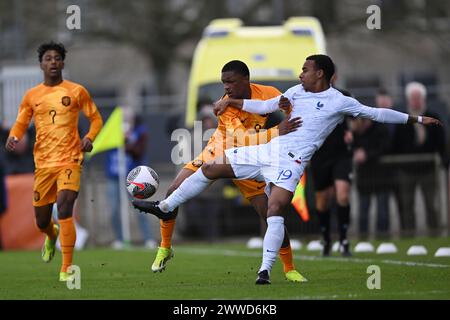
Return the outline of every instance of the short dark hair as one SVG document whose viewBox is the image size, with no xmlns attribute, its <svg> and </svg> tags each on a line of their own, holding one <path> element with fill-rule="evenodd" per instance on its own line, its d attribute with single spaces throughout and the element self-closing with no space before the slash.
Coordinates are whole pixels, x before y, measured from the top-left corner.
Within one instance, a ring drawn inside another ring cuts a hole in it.
<svg viewBox="0 0 450 320">
<path fill-rule="evenodd" d="M 233 72 L 243 75 L 241 76 L 245 76 L 249 77 L 250 75 L 249 69 L 245 63 L 239 60 L 232 60 L 224 65 L 221 72 Z"/>
<path fill-rule="evenodd" d="M 62 43 L 57 43 L 53 41 L 52 41 L 45 43 L 41 44 L 37 50 L 39 59 L 39 62 L 42 62 L 43 55 L 48 51 L 50 50 L 54 50 L 58 52 L 61 56 L 63 61 L 65 60 L 66 53 L 67 51 Z"/>
<path fill-rule="evenodd" d="M 332 60 L 329 56 L 321 54 L 316 54 L 318 55 L 312 55 L 307 57 L 306 60 L 311 60 L 315 62 L 316 70 L 323 70 L 326 78 L 327 82 L 330 82 L 332 77 L 335 72 L 335 66 Z"/>
</svg>

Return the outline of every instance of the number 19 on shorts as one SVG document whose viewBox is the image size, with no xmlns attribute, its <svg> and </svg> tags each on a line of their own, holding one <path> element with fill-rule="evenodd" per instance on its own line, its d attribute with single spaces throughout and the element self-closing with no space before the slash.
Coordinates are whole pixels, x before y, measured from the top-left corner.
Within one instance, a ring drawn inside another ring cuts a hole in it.
<svg viewBox="0 0 450 320">
<path fill-rule="evenodd" d="M 292 171 L 290 170 L 282 170 L 279 174 L 277 180 L 278 181 L 284 181 L 290 179 L 292 176 Z"/>
</svg>

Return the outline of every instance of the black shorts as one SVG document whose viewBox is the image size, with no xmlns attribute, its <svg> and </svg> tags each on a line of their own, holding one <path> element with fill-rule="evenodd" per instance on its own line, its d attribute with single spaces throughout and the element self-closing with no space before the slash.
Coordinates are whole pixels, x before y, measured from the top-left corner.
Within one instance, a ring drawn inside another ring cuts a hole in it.
<svg viewBox="0 0 450 320">
<path fill-rule="evenodd" d="M 343 180 L 351 182 L 352 168 L 352 159 L 347 156 L 343 156 L 323 161 L 311 161 L 311 170 L 313 179 L 314 187 L 315 191 L 321 191 L 326 189 L 329 187 L 334 186 L 334 182 L 337 180 Z"/>
</svg>

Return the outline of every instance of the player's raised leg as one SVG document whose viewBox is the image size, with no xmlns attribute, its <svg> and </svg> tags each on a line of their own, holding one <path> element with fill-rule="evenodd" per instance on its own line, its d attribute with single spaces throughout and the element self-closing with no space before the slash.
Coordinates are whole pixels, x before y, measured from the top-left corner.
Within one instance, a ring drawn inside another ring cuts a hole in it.
<svg viewBox="0 0 450 320">
<path fill-rule="evenodd" d="M 35 207 L 35 214 L 36 224 L 40 231 L 46 235 L 45 241 L 42 247 L 41 254 L 42 260 L 47 263 L 51 261 L 55 254 L 55 246 L 57 238 L 59 233 L 59 229 L 58 225 L 54 224 L 52 217 L 52 210 L 53 204 L 47 204 L 47 205 Z"/>
<path fill-rule="evenodd" d="M 178 208 L 175 208 L 173 218 L 165 220 L 163 219 L 160 220 L 160 226 L 161 242 L 159 247 L 154 261 L 151 268 L 153 272 L 162 271 L 165 269 L 167 261 L 168 261 L 173 257 L 174 253 L 172 246 L 172 239 L 175 225 L 176 221 L 176 217 L 178 213 Z M 189 169 L 183 168 L 179 173 L 168 189 L 166 197 L 170 196 L 181 184 L 182 182 L 190 176 L 196 172 Z"/>
<path fill-rule="evenodd" d="M 143 212 L 154 214 L 156 216 L 161 219 L 172 219 L 175 217 L 174 210 L 180 205 L 193 198 L 204 190 L 215 180 L 221 178 L 236 178 L 233 170 L 230 164 L 224 160 L 226 156 L 220 157 L 212 162 L 206 163 L 198 170 L 184 181 L 171 195 L 161 202 L 152 202 L 133 199 L 132 202 L 135 208 Z"/>
<path fill-rule="evenodd" d="M 283 214 L 286 208 L 290 203 L 294 194 L 287 190 L 271 184 L 271 190 L 268 202 L 267 221 L 268 226 L 263 243 L 263 260 L 257 276 L 256 284 L 270 284 L 270 273 L 279 251 L 282 245 L 285 233 L 284 217 Z"/>
<path fill-rule="evenodd" d="M 308 280 L 300 274 L 295 268 L 293 260 L 292 248 L 291 250 L 289 235 L 285 227 L 284 238 L 280 249 L 279 256 L 281 261 L 283 265 L 283 270 L 285 274 L 287 280 L 294 282 L 305 282 Z M 260 194 L 262 195 L 257 195 L 249 199 L 252 205 L 258 213 L 266 222 L 268 205 L 268 197 L 264 194 Z"/>
<path fill-rule="evenodd" d="M 73 209 L 74 204 L 78 194 L 77 192 L 70 190 L 61 190 L 58 194 L 57 198 L 58 216 L 60 227 L 60 237 L 62 257 L 62 264 L 60 272 L 60 281 L 65 281 L 70 280 L 70 276 L 67 272 L 68 267 L 72 265 L 73 256 L 73 252 L 76 240 L 76 231 L 75 226 L 72 215 Z"/>
</svg>

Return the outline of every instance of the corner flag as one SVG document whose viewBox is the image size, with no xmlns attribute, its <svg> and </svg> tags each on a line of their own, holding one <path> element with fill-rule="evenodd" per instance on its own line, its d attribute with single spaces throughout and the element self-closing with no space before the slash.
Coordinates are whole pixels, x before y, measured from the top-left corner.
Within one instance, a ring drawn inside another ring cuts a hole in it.
<svg viewBox="0 0 450 320">
<path fill-rule="evenodd" d="M 105 151 L 112 149 L 119 148 L 124 146 L 125 140 L 123 129 L 123 112 L 121 107 L 116 107 L 110 116 L 100 132 L 96 138 L 93 144 L 93 150 L 87 155 L 89 159 L 96 154 Z"/>
<path fill-rule="evenodd" d="M 310 217 L 309 216 L 309 211 L 307 206 L 305 193 L 306 179 L 306 171 L 305 171 L 296 189 L 292 200 L 292 204 L 301 218 L 304 222 L 308 222 Z"/>
</svg>

